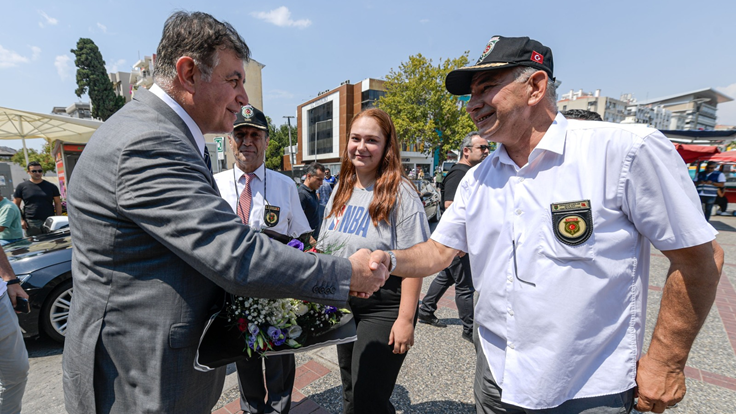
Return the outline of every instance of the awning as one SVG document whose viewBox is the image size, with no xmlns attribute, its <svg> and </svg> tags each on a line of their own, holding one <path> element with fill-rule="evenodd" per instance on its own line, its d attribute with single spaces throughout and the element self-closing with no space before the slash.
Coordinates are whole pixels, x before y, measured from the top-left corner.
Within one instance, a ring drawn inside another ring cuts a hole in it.
<svg viewBox="0 0 736 414">
<path fill-rule="evenodd" d="M 704 159 L 715 154 L 721 153 L 717 146 L 692 145 L 686 144 L 674 144 L 678 153 L 680 154 L 684 161 L 688 164 L 696 161 L 700 159 Z"/>
<path fill-rule="evenodd" d="M 27 164 L 28 160 L 25 139 L 29 138 L 44 138 L 50 145 L 56 140 L 73 143 L 86 143 L 102 122 L 94 120 L 74 118 L 66 116 L 38 113 L 8 108 L 0 107 L 0 140 L 23 140 L 24 151 Z"/>
</svg>

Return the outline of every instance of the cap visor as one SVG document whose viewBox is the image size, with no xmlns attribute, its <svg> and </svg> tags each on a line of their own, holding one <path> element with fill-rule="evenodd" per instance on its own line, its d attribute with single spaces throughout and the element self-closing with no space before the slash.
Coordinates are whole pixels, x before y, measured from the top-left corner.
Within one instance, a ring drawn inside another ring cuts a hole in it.
<svg viewBox="0 0 736 414">
<path fill-rule="evenodd" d="M 244 122 L 240 122 L 242 123 L 235 124 L 233 125 L 233 129 L 243 126 L 253 127 L 256 128 L 267 131 L 268 129 L 268 127 L 256 124 Z"/>
<path fill-rule="evenodd" d="M 498 62 L 491 63 L 469 66 L 457 69 L 452 71 L 447 75 L 445 84 L 447 91 L 454 95 L 466 95 L 471 93 L 470 87 L 473 75 L 479 72 L 502 69 L 510 67 L 518 66 L 518 63 Z"/>
</svg>

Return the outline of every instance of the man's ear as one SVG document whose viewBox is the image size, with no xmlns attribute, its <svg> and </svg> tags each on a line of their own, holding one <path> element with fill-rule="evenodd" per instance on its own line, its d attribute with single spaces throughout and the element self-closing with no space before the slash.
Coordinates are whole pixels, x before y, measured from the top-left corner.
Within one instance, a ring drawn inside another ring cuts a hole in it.
<svg viewBox="0 0 736 414">
<path fill-rule="evenodd" d="M 547 91 L 548 80 L 548 76 L 546 72 L 540 70 L 536 72 L 531 75 L 528 81 L 531 92 L 529 96 L 528 102 L 529 106 L 534 106 L 545 99 Z"/>
<path fill-rule="evenodd" d="M 199 69 L 192 58 L 188 56 L 182 56 L 176 61 L 177 78 L 179 82 L 186 91 L 192 94 L 195 92 L 195 79 L 201 75 Z"/>
</svg>

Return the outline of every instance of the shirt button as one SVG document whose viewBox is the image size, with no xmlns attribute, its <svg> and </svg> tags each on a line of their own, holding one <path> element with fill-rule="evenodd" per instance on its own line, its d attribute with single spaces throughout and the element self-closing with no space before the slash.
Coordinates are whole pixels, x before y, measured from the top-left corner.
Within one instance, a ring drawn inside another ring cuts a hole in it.
<svg viewBox="0 0 736 414">
<path fill-rule="evenodd" d="M 515 347 L 513 343 L 509 342 L 508 344 L 508 348 L 513 349 L 511 350 L 515 349 Z"/>
<path fill-rule="evenodd" d="M 511 317 L 512 315 L 513 317 L 514 313 L 512 309 L 508 309 L 508 313 Z"/>
<path fill-rule="evenodd" d="M 522 214 L 522 210 L 520 209 L 516 209 L 515 212 L 516 215 L 520 215 Z"/>
<path fill-rule="evenodd" d="M 518 177 L 517 180 L 520 184 L 522 182 L 526 179 L 523 177 Z"/>
<path fill-rule="evenodd" d="M 513 281 L 513 279 L 511 275 L 509 275 L 511 274 L 507 275 L 507 279 L 509 282 Z"/>
</svg>

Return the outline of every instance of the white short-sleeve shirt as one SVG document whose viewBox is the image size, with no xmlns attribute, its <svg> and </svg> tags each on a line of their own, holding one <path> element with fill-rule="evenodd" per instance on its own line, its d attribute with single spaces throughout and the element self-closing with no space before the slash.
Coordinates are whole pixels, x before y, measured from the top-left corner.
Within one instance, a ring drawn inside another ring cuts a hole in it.
<svg viewBox="0 0 736 414">
<path fill-rule="evenodd" d="M 254 172 L 255 176 L 251 181 L 251 187 L 252 199 L 249 223 L 252 229 L 259 231 L 264 228 L 295 238 L 312 230 L 301 207 L 295 182 L 287 176 L 267 169 L 262 163 Z M 221 197 L 226 200 L 236 214 L 237 212 L 238 198 L 243 192 L 245 184 L 243 173 L 235 164 L 234 169 L 221 172 L 214 175 Z M 264 222 L 264 206 L 267 202 L 271 206 L 279 207 L 279 222 L 274 226 L 269 228 Z"/>
<path fill-rule="evenodd" d="M 475 289 L 481 294 L 475 310 L 482 345 L 495 379 L 503 390 L 504 402 L 531 409 L 553 408 L 570 399 L 621 393 L 635 386 L 636 363 L 642 350 L 651 243 L 662 251 L 701 245 L 714 239 L 716 232 L 704 219 L 697 194 L 684 163 L 668 140 L 656 129 L 590 121 L 568 121 L 559 114 L 522 168 L 517 167 L 502 146 L 464 176 L 453 201 L 432 236 L 434 241 L 469 253 Z"/>
</svg>

